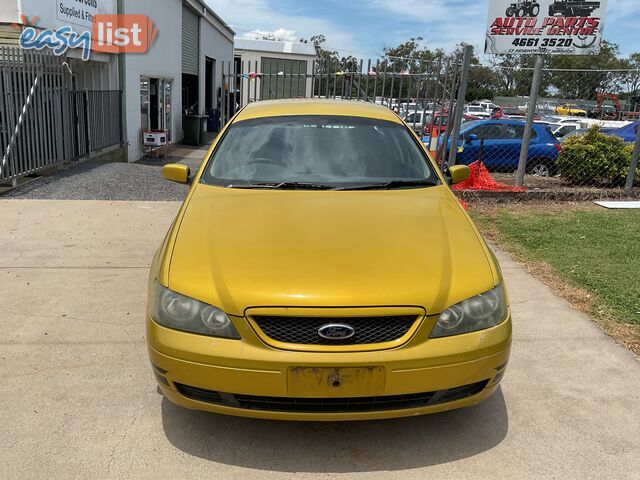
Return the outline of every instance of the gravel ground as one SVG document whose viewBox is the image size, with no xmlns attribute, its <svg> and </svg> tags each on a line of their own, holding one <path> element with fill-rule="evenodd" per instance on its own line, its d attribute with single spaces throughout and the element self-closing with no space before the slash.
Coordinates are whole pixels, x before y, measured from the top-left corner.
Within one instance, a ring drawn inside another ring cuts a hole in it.
<svg viewBox="0 0 640 480">
<path fill-rule="evenodd" d="M 74 165 L 46 176 L 39 177 L 2 194 L 0 198 L 29 199 L 92 200 L 119 200 L 180 201 L 184 199 L 189 186 L 165 180 L 162 175 L 162 166 L 167 163 L 182 163 L 190 166 L 192 173 L 198 168 L 206 151 L 197 149 L 183 157 L 169 156 L 165 159 L 152 160 L 148 159 L 135 163 L 89 161 Z"/>
</svg>

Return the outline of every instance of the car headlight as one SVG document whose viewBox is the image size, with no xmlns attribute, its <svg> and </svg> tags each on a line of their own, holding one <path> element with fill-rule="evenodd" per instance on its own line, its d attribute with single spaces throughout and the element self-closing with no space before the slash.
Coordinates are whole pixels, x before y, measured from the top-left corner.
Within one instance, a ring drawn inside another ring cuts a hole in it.
<svg viewBox="0 0 640 480">
<path fill-rule="evenodd" d="M 430 339 L 461 334 L 481 330 L 495 326 L 506 320 L 507 308 L 504 286 L 501 284 L 493 289 L 453 305 L 445 310 L 440 316 L 430 335 Z"/>
<path fill-rule="evenodd" d="M 155 321 L 161 325 L 178 330 L 211 336 L 237 339 L 241 337 L 225 312 L 220 309 L 170 290 L 156 281 L 154 287 L 150 314 Z"/>
</svg>

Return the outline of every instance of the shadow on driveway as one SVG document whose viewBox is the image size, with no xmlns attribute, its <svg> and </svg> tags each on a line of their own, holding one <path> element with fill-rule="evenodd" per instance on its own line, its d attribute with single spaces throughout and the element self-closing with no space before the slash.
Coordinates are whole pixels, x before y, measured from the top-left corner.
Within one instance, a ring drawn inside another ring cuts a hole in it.
<svg viewBox="0 0 640 480">
<path fill-rule="evenodd" d="M 487 401 L 474 407 L 431 415 L 390 420 L 347 422 L 296 422 L 249 419 L 188 410 L 178 406 L 163 398 L 161 406 L 164 432 L 169 442 L 182 451 L 194 456 L 224 464 L 256 469 L 284 472 L 333 473 L 366 472 L 409 469 L 441 464 L 476 455 L 497 446 L 505 437 L 508 430 L 508 417 L 502 392 L 500 388 Z"/>
</svg>

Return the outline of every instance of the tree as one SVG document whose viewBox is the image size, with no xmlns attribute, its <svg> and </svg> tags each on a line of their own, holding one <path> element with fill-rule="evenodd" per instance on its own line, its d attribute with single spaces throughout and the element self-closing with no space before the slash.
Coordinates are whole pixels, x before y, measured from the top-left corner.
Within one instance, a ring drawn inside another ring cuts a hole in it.
<svg viewBox="0 0 640 480">
<path fill-rule="evenodd" d="M 601 51 L 599 55 L 582 56 L 554 55 L 547 57 L 547 67 L 554 69 L 565 70 L 565 72 L 556 72 L 550 80 L 550 85 L 557 89 L 557 96 L 569 99 L 594 99 L 599 91 L 610 92 L 619 88 L 623 78 L 617 71 L 625 67 L 624 63 L 619 57 L 619 49 L 618 45 L 605 40 L 602 45 Z M 576 72 L 572 70 L 585 70 L 585 72 Z"/>
</svg>

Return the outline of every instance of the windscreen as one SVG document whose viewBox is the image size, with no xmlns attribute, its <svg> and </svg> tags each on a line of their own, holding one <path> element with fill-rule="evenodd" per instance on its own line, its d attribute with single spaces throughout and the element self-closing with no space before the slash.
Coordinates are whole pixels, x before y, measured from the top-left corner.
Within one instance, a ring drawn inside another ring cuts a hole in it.
<svg viewBox="0 0 640 480">
<path fill-rule="evenodd" d="M 253 184 L 259 182 L 301 182 L 336 186 L 400 180 L 430 180 L 437 182 L 438 178 L 424 152 L 405 126 L 390 121 L 359 117 L 310 115 L 269 117 L 242 121 L 233 124 L 228 130 L 213 154 L 206 168 L 203 183 L 228 186 Z"/>
</svg>

